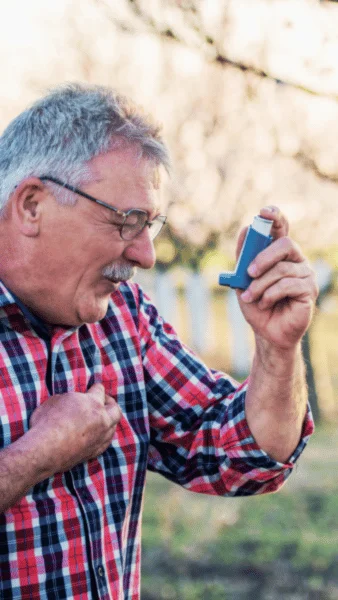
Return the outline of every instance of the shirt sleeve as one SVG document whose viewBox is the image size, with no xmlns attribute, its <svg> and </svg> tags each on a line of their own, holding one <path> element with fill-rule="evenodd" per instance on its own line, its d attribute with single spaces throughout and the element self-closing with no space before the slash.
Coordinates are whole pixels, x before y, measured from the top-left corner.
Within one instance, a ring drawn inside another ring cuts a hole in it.
<svg viewBox="0 0 338 600">
<path fill-rule="evenodd" d="M 304 448 L 313 430 L 313 421 L 309 405 L 303 426 L 302 437 L 295 451 L 286 464 L 277 462 L 260 448 L 252 435 L 245 416 L 245 402 L 248 380 L 240 384 L 224 373 L 209 369 L 195 354 L 180 341 L 172 327 L 161 318 L 147 297 L 140 290 L 139 327 L 142 348 L 150 427 L 150 446 L 148 468 L 195 492 L 227 496 L 262 494 L 275 491 L 281 487 L 292 471 L 294 465 Z"/>
</svg>

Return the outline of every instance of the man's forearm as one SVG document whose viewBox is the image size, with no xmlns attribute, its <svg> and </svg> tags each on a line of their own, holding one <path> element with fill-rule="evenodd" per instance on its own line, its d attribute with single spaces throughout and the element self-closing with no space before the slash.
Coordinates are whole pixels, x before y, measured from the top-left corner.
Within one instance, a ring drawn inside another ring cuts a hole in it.
<svg viewBox="0 0 338 600">
<path fill-rule="evenodd" d="M 49 475 L 40 467 L 41 455 L 41 449 L 37 448 L 35 444 L 32 443 L 30 431 L 15 442 L 0 452 L 0 514 L 12 506 L 26 494 L 28 490 Z"/>
<path fill-rule="evenodd" d="M 251 431 L 257 443 L 266 453 L 279 462 L 286 462 L 292 454 L 299 442 L 306 412 L 307 392 L 305 373 L 305 366 L 302 358 L 301 345 L 297 345 L 293 350 L 283 350 L 273 348 L 263 340 L 258 339 L 256 346 L 256 351 L 249 380 L 246 402 L 246 416 Z"/>
</svg>

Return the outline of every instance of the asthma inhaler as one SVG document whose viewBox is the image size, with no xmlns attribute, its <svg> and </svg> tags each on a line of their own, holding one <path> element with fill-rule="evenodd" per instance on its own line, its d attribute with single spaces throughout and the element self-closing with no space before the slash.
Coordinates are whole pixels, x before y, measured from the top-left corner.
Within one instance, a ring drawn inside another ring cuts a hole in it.
<svg viewBox="0 0 338 600">
<path fill-rule="evenodd" d="M 273 239 L 270 235 L 273 221 L 255 215 L 253 223 L 249 226 L 241 251 L 236 267 L 235 272 L 229 272 L 221 273 L 219 277 L 219 284 L 233 288 L 245 290 L 250 285 L 252 278 L 248 275 L 247 270 L 250 264 L 258 254 L 260 252 L 270 245 Z"/>
</svg>

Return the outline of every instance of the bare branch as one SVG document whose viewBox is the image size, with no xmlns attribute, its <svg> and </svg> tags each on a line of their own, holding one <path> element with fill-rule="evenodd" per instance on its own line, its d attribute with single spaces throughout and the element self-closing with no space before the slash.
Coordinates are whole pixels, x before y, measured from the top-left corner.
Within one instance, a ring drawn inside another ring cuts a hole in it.
<svg viewBox="0 0 338 600">
<path fill-rule="evenodd" d="M 302 152 L 298 152 L 298 153 L 292 157 L 299 162 L 305 169 L 313 172 L 316 176 L 322 180 L 327 181 L 334 183 L 338 183 L 338 175 L 326 174 L 320 171 L 315 161 L 306 155 Z"/>
<path fill-rule="evenodd" d="M 171 26 L 161 23 L 144 9 L 141 0 L 125 0 L 134 17 L 134 24 L 127 23 L 115 16 L 113 6 L 109 6 L 109 0 L 94 0 L 97 4 L 104 7 L 110 21 L 124 33 L 138 33 L 142 30 L 148 33 L 172 42 L 197 49 L 202 52 L 206 61 L 224 67 L 228 66 L 246 73 L 251 73 L 261 78 L 265 78 L 280 85 L 284 85 L 311 95 L 338 101 L 338 95 L 317 91 L 294 81 L 279 78 L 264 70 L 243 62 L 231 59 L 218 50 L 216 40 L 205 31 L 200 16 L 194 2 L 183 2 L 176 0 L 168 1 L 167 4 L 182 14 L 184 18 L 186 27 L 195 34 L 196 40 L 195 44 L 190 43 L 176 30 Z M 332 2 L 338 2 L 338 0 L 328 0 Z"/>
</svg>

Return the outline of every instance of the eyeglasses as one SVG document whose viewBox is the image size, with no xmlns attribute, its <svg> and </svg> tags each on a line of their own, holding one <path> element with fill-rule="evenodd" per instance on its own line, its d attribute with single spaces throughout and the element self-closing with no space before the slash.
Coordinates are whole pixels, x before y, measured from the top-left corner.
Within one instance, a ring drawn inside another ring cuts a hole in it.
<svg viewBox="0 0 338 600">
<path fill-rule="evenodd" d="M 97 199 L 73 186 L 63 182 L 56 178 L 48 176 L 43 176 L 38 178 L 42 181 L 49 181 L 92 201 L 114 212 L 118 217 L 122 219 L 120 223 L 114 223 L 119 230 L 121 238 L 126 241 L 130 241 L 142 233 L 142 232 L 147 225 L 150 231 L 150 237 L 152 241 L 160 232 L 163 226 L 166 222 L 167 217 L 163 215 L 156 216 L 153 220 L 149 221 L 147 212 L 140 209 L 132 209 L 126 212 L 120 210 L 103 201 Z"/>
</svg>

